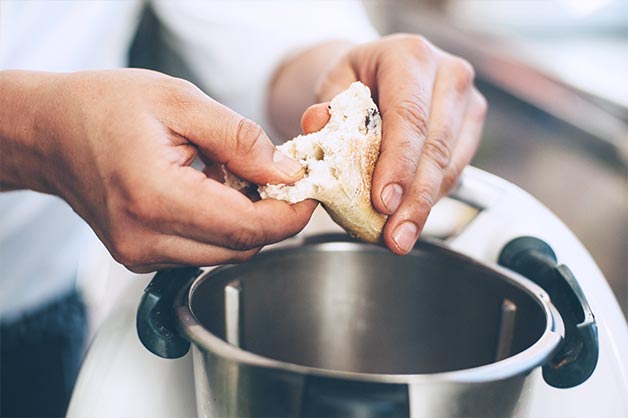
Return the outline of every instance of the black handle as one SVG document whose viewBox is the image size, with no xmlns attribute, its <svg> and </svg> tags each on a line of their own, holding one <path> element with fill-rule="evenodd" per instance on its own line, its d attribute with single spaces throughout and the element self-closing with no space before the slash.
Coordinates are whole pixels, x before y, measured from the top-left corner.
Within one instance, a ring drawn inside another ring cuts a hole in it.
<svg viewBox="0 0 628 418">
<path fill-rule="evenodd" d="M 190 282 L 200 274 L 201 270 L 196 267 L 188 267 L 184 268 L 161 270 L 155 276 L 146 288 L 137 311 L 136 324 L 138 336 L 143 345 L 151 352 L 161 357 L 171 359 L 182 357 L 188 352 L 190 345 L 189 341 L 180 336 L 176 328 L 176 319 L 173 305 L 177 296 Z"/>
<path fill-rule="evenodd" d="M 557 388 L 569 388 L 581 384 L 591 376 L 596 366 L 599 352 L 597 328 L 594 316 L 579 284 L 567 265 L 557 265 L 556 255 L 548 244 L 536 237 L 520 237 L 509 242 L 501 251 L 498 263 L 527 277 L 543 288 L 549 295 L 552 302 L 559 312 L 565 325 L 565 337 L 558 351 L 549 362 L 543 366 L 543 377 L 548 384 Z"/>
</svg>

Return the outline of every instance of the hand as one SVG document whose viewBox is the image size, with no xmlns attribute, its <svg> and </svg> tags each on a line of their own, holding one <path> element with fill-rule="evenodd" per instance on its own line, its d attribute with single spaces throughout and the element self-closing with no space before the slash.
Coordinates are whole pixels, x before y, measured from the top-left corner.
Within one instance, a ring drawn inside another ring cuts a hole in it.
<svg viewBox="0 0 628 418">
<path fill-rule="evenodd" d="M 274 147 L 261 128 L 208 97 L 190 83 L 154 72 L 139 70 L 115 70 L 60 75 L 47 87 L 47 103 L 39 107 L 36 137 L 45 138 L 40 144 L 45 150 L 49 191 L 64 198 L 91 226 L 115 258 L 132 271 L 143 272 L 180 265 L 208 265 L 245 260 L 257 252 L 262 245 L 278 241 L 296 233 L 306 225 L 315 206 L 313 201 L 292 205 L 274 200 L 252 202 L 240 193 L 223 185 L 190 166 L 197 155 L 210 164 L 225 164 L 230 171 L 243 178 L 259 184 L 271 182 L 293 183 L 301 176 L 299 164 L 274 152 Z"/>
<path fill-rule="evenodd" d="M 324 73 L 318 82 L 317 93 L 319 101 L 328 101 L 355 81 L 361 81 L 370 87 L 383 119 L 381 153 L 374 172 L 372 188 L 372 200 L 376 209 L 390 216 L 384 228 L 384 242 L 396 254 L 406 254 L 411 250 L 421 231 L 433 204 L 454 187 L 463 169 L 471 160 L 479 144 L 487 104 L 484 98 L 473 85 L 474 71 L 470 64 L 437 48 L 422 37 L 411 35 L 394 35 L 369 44 L 360 45 L 349 50 Z M 303 116 L 302 125 L 304 132 L 318 131 L 328 121 L 327 102 L 310 107 Z"/>
</svg>

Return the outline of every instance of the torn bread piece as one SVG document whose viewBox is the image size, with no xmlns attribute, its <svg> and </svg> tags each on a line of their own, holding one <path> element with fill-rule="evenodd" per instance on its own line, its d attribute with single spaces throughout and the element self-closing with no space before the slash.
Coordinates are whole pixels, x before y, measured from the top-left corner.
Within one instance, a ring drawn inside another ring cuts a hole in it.
<svg viewBox="0 0 628 418">
<path fill-rule="evenodd" d="M 262 199 L 271 198 L 295 203 L 308 199 L 315 199 L 321 202 L 331 218 L 351 235 L 367 242 L 380 242 L 383 228 L 387 218 L 373 207 L 371 199 L 372 174 L 380 151 L 381 135 L 381 118 L 376 105 L 371 97 L 369 88 L 360 82 L 355 82 L 346 90 L 337 95 L 331 102 L 329 107 L 330 119 L 324 128 L 317 132 L 299 136 L 277 147 L 279 151 L 299 162 L 305 169 L 305 176 L 294 184 L 269 184 L 259 187 L 258 191 Z M 226 171 L 225 176 L 226 184 L 239 189 L 241 180 Z"/>
</svg>

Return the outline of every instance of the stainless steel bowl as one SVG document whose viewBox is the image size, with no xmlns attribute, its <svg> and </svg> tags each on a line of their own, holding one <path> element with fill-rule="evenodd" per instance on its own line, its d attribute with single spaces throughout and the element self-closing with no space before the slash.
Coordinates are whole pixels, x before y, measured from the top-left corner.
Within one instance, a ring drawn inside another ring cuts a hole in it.
<svg viewBox="0 0 628 418">
<path fill-rule="evenodd" d="M 174 301 L 178 332 L 193 345 L 197 405 L 199 416 L 512 416 L 526 401 L 525 383 L 533 369 L 549 363 L 562 342 L 564 323 L 544 290 L 526 278 L 498 266 L 480 263 L 435 243 L 421 242 L 408 256 L 400 257 L 374 245 L 345 242 L 330 242 L 264 252 L 245 264 L 220 267 L 198 276 Z M 158 352 L 146 337 L 140 329 L 140 337 L 153 352 Z M 178 272 L 182 281 L 191 275 Z M 168 283 L 175 287 L 177 280 L 170 277 Z"/>
</svg>

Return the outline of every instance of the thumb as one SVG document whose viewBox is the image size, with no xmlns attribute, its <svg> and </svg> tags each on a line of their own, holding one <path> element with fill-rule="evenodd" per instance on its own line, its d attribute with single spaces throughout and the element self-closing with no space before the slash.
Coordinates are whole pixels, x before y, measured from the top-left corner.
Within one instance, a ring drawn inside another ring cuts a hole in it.
<svg viewBox="0 0 628 418">
<path fill-rule="evenodd" d="M 304 169 L 298 162 L 276 150 L 274 145 L 260 126 L 254 122 L 235 113 L 225 125 L 226 133 L 222 147 L 216 147 L 203 152 L 210 152 L 233 173 L 256 184 L 279 183 L 293 183 L 304 175 Z"/>
<path fill-rule="evenodd" d="M 330 118 L 329 109 L 329 102 L 324 103 L 320 103 L 310 106 L 304 113 L 302 117 L 301 122 L 302 131 L 306 134 L 316 132 L 322 129 L 328 122 Z"/>
<path fill-rule="evenodd" d="M 277 151 L 274 145 L 260 126 L 254 122 L 245 118 L 226 107 L 205 96 L 205 100 L 201 100 L 194 105 L 185 109 L 185 116 L 175 124 L 175 131 L 196 145 L 200 152 L 209 160 L 223 164 L 233 173 L 240 177 L 256 184 L 279 183 L 291 184 L 301 178 L 304 172 L 303 167 L 296 161 Z"/>
<path fill-rule="evenodd" d="M 318 81 L 315 87 L 315 94 L 317 99 L 322 102 L 329 101 L 338 94 L 348 88 L 353 82 L 358 81 L 357 75 L 354 71 L 348 59 L 344 59 L 327 70 Z"/>
</svg>

